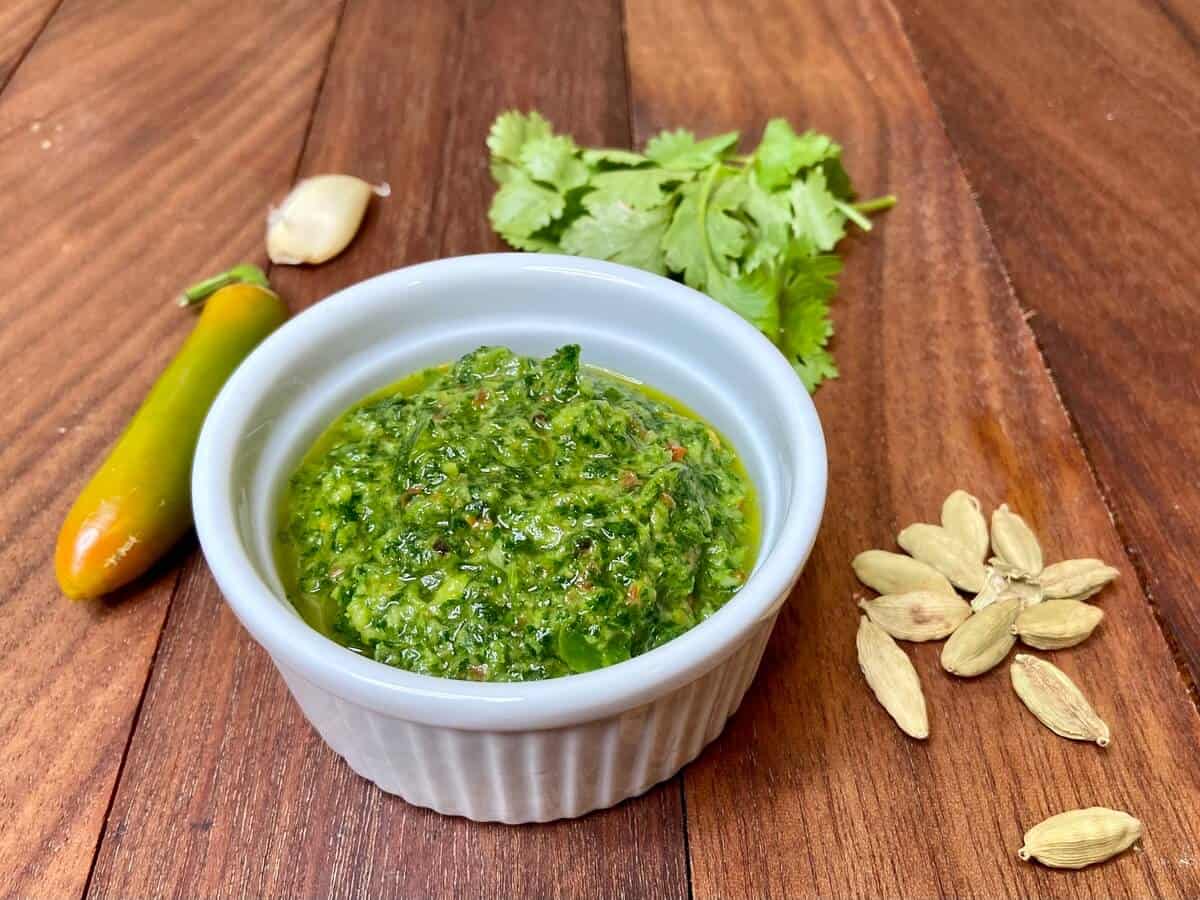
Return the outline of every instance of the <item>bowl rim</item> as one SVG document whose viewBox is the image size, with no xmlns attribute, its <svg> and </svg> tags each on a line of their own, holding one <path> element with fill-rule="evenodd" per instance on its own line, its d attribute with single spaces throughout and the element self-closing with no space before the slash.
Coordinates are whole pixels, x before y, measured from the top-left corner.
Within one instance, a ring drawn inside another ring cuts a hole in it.
<svg viewBox="0 0 1200 900">
<path fill-rule="evenodd" d="M 826 446 L 816 408 L 790 364 L 767 338 L 735 313 L 710 298 L 668 278 L 618 264 L 585 258 L 533 253 L 489 253 L 446 258 L 396 269 L 348 286 L 293 317 L 252 351 L 223 387 L 205 420 L 193 465 L 192 490 L 196 530 L 208 564 L 230 608 L 288 678 L 298 676 L 347 701 L 405 721 L 465 730 L 518 731 L 563 727 L 607 717 L 643 705 L 698 678 L 734 652 L 758 624 L 774 616 L 792 587 L 813 546 L 824 507 L 827 476 Z M 281 604 L 276 594 L 259 574 L 242 544 L 231 480 L 241 437 L 265 386 L 296 343 L 307 340 L 358 304 L 369 304 L 382 288 L 403 302 L 406 286 L 450 277 L 498 277 L 531 271 L 563 277 L 603 278 L 631 290 L 652 292 L 666 315 L 708 319 L 764 383 L 764 389 L 792 393 L 795 402 L 777 404 L 785 428 L 796 437 L 785 462 L 794 472 L 778 538 L 746 583 L 723 607 L 703 622 L 658 648 L 614 665 L 589 672 L 530 682 L 469 682 L 412 673 L 356 654 L 317 632 Z"/>
</svg>

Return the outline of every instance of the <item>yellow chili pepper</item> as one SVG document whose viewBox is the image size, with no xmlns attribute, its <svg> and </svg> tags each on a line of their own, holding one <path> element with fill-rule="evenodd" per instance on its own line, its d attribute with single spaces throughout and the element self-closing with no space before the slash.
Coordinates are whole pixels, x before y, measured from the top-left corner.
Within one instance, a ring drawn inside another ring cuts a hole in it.
<svg viewBox="0 0 1200 900">
<path fill-rule="evenodd" d="M 207 412 L 223 384 L 252 349 L 287 318 L 286 307 L 256 266 L 242 265 L 190 288 L 179 298 L 182 306 L 207 300 L 195 328 L 160 377 L 102 465 L 71 507 L 58 536 L 55 558 L 56 574 L 64 594 L 80 601 L 101 596 L 140 576 L 189 530 L 191 525 L 190 472 L 199 433 Z"/>
</svg>

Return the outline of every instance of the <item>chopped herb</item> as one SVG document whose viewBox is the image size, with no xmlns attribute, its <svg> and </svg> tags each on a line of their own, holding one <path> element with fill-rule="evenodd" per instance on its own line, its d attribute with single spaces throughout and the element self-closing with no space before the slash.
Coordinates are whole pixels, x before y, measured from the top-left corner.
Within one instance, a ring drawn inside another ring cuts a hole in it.
<svg viewBox="0 0 1200 900">
<path fill-rule="evenodd" d="M 306 620 L 329 636 L 385 663 L 440 677 L 497 681 L 555 677 L 615 663 L 655 648 L 692 627 L 722 606 L 738 590 L 753 559 L 757 520 L 752 490 L 732 448 L 703 423 L 660 395 L 580 364 L 578 347 L 570 344 L 544 360 L 520 357 L 503 348 L 480 348 L 445 369 L 430 370 L 369 398 L 343 414 L 319 440 L 289 480 L 279 556 L 289 596 Z"/>
</svg>

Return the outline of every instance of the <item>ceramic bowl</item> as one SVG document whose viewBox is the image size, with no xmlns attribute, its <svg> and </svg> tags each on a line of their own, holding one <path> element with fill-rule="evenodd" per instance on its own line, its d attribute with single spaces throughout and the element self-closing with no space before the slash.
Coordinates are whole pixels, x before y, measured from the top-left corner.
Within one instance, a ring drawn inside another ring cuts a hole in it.
<svg viewBox="0 0 1200 900">
<path fill-rule="evenodd" d="M 249 633 L 267 651 L 313 728 L 355 771 L 408 802 L 473 819 L 515 823 L 571 817 L 620 802 L 673 775 L 718 735 L 751 683 L 773 624 L 811 550 L 822 514 L 826 483 L 826 449 L 816 410 L 790 366 L 770 342 L 733 312 L 681 284 L 639 270 L 582 258 L 529 254 L 492 254 L 446 259 L 396 270 L 349 287 L 297 316 L 260 345 L 231 377 L 206 419 L 192 472 L 195 521 L 204 554 L 226 600 Z M 357 655 L 306 626 L 286 598 L 272 558 L 276 513 L 287 478 L 311 443 L 341 412 L 365 395 L 411 372 L 455 359 L 483 344 L 505 345 L 522 354 L 543 355 L 570 341 L 582 345 L 584 361 L 651 384 L 696 410 L 734 443 L 757 490 L 763 519 L 761 550 L 747 583 L 723 608 L 692 630 L 651 652 L 597 671 L 533 683 L 478 683 L 416 675 Z"/>
</svg>

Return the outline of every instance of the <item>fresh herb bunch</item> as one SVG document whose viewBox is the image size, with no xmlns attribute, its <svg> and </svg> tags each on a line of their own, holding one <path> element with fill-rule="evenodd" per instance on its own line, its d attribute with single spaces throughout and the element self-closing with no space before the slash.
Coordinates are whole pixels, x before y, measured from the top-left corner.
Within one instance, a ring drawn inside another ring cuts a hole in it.
<svg viewBox="0 0 1200 900">
<path fill-rule="evenodd" d="M 735 155 L 738 131 L 699 140 L 688 130 L 665 131 L 648 141 L 643 154 L 626 150 L 580 148 L 569 136 L 555 134 L 550 123 L 537 112 L 508 111 L 496 118 L 487 140 L 493 177 L 499 185 L 488 215 L 498 234 L 517 249 L 591 256 L 677 277 L 739 313 L 772 340 L 788 358 L 810 391 L 838 372 L 827 345 L 834 330 L 827 311 L 842 263 L 833 251 L 851 221 L 866 231 L 872 227 L 865 214 L 891 207 L 896 199 L 890 195 L 859 204 L 841 162 L 841 147 L 827 136 L 810 131 L 797 135 L 785 119 L 771 119 L 756 150 L 748 156 Z"/>
</svg>

